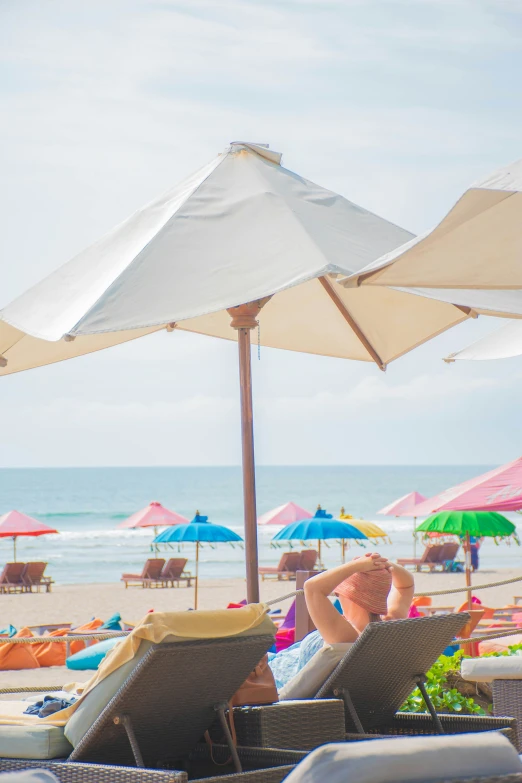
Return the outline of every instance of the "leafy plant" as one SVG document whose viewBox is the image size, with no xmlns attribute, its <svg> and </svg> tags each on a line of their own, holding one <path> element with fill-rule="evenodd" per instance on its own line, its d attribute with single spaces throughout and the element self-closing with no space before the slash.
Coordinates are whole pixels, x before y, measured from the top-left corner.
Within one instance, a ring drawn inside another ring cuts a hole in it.
<svg viewBox="0 0 522 783">
<path fill-rule="evenodd" d="M 462 694 L 458 689 L 448 684 L 448 679 L 453 680 L 459 677 L 461 662 L 466 657 L 460 649 L 452 656 L 442 655 L 426 674 L 426 690 L 437 712 L 464 714 L 473 714 L 486 715 L 486 711 L 470 697 Z M 428 711 L 419 688 L 414 690 L 402 706 L 399 711 L 416 713 Z M 522 650 L 522 643 L 509 646 L 508 650 L 486 653 L 482 657 L 504 657 L 514 655 Z"/>
<path fill-rule="evenodd" d="M 464 714 L 486 714 L 485 710 L 481 707 L 470 697 L 464 696 L 456 688 L 448 686 L 447 680 L 450 674 L 457 674 L 460 670 L 460 666 L 463 655 L 461 650 L 450 656 L 442 655 L 426 674 L 426 690 L 437 712 Z M 428 711 L 419 688 L 416 688 L 401 707 L 402 712 L 420 713 Z"/>
</svg>

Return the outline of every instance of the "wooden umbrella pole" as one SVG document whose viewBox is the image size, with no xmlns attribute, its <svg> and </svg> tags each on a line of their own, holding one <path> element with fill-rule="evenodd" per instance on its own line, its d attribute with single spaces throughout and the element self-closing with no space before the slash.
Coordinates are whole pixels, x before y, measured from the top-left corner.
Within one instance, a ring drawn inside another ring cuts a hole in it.
<svg viewBox="0 0 522 783">
<path fill-rule="evenodd" d="M 198 593 L 199 571 L 199 541 L 196 541 L 196 569 L 195 588 L 194 609 L 197 610 L 198 606 Z"/>
<path fill-rule="evenodd" d="M 416 536 L 416 517 L 413 517 L 413 557 L 416 558 L 416 545 L 417 541 Z"/>
<path fill-rule="evenodd" d="M 158 545 L 156 542 L 154 545 L 154 550 L 156 558 L 158 557 L 159 549 Z M 154 537 L 156 538 L 158 534 L 157 530 L 157 526 L 154 526 Z"/>
<path fill-rule="evenodd" d="M 13 536 L 13 540 L 14 558 L 14 562 L 16 562 L 16 536 Z"/>
<path fill-rule="evenodd" d="M 259 602 L 258 552 L 257 537 L 257 520 L 255 474 L 252 391 L 250 335 L 251 330 L 257 327 L 257 316 L 270 297 L 228 309 L 231 319 L 231 327 L 238 331 L 239 366 L 241 410 L 243 487 L 246 571 L 247 591 L 247 600 L 250 604 Z"/>
<path fill-rule="evenodd" d="M 471 586 L 471 560 L 470 537 L 469 530 L 466 534 L 466 541 L 465 564 L 466 584 L 467 588 Z M 472 608 L 472 592 L 468 591 L 467 595 L 467 599 L 468 609 L 471 610 Z"/>
</svg>

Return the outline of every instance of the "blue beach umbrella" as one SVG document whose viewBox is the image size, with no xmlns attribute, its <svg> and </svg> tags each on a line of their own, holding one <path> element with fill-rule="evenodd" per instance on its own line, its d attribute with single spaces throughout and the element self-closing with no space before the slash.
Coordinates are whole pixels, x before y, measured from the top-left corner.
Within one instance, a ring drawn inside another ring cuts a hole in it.
<svg viewBox="0 0 522 783">
<path fill-rule="evenodd" d="M 321 562 L 321 541 L 329 539 L 341 540 L 342 544 L 343 559 L 344 561 L 344 541 L 347 539 L 368 540 L 366 535 L 348 522 L 336 519 L 319 506 L 313 518 L 295 522 L 285 527 L 274 536 L 272 541 L 281 540 L 297 540 L 302 541 L 317 540 L 318 546 L 319 561 Z"/>
<path fill-rule="evenodd" d="M 187 524 L 176 525 L 165 529 L 155 537 L 152 544 L 167 543 L 181 543 L 194 542 L 196 545 L 196 567 L 195 590 L 195 603 L 194 608 L 197 609 L 198 599 L 199 544 L 203 542 L 211 543 L 242 542 L 243 540 L 238 534 L 226 527 L 210 523 L 207 516 L 200 515 L 197 510 L 195 516 L 191 522 Z"/>
</svg>

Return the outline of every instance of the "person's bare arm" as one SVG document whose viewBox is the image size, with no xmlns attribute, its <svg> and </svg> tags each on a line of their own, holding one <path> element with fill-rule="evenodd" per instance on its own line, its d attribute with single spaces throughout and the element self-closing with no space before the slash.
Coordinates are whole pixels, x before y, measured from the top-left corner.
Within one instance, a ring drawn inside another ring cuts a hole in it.
<svg viewBox="0 0 522 783">
<path fill-rule="evenodd" d="M 334 643 L 353 642 L 358 638 L 358 632 L 337 610 L 330 601 L 329 596 L 341 582 L 356 572 L 379 570 L 390 565 L 388 561 L 377 554 L 368 554 L 350 562 L 316 575 L 305 582 L 304 587 L 305 599 L 310 616 L 324 641 L 330 644 Z"/>
<path fill-rule="evenodd" d="M 414 594 L 414 582 L 413 575 L 403 567 L 395 563 L 390 562 L 389 567 L 392 577 L 392 587 L 388 599 L 388 608 L 387 617 L 390 619 L 403 619 L 407 618 L 409 610 Z"/>
</svg>

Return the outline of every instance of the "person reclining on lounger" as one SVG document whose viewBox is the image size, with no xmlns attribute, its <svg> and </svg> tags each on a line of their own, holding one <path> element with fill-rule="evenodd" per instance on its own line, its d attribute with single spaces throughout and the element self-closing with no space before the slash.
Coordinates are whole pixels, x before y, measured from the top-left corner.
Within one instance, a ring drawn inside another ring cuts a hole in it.
<svg viewBox="0 0 522 783">
<path fill-rule="evenodd" d="M 414 581 L 411 573 L 377 553 L 368 553 L 361 557 L 356 557 L 350 562 L 318 574 L 306 581 L 304 585 L 305 598 L 309 614 L 322 638 L 327 644 L 354 642 L 370 622 L 403 619 L 407 618 L 414 592 Z M 343 615 L 338 612 L 328 597 L 333 593 L 338 597 L 342 607 Z"/>
<path fill-rule="evenodd" d="M 305 582 L 304 590 L 308 610 L 317 630 L 307 635 L 303 640 L 276 654 L 269 654 L 269 662 L 279 693 L 284 688 L 325 644 L 353 643 L 371 621 L 407 618 L 414 591 L 414 581 L 411 573 L 377 553 L 368 553 L 364 556 L 355 558 L 350 562 L 316 575 Z M 334 592 L 342 608 L 342 615 L 334 605 L 329 597 Z"/>
</svg>

